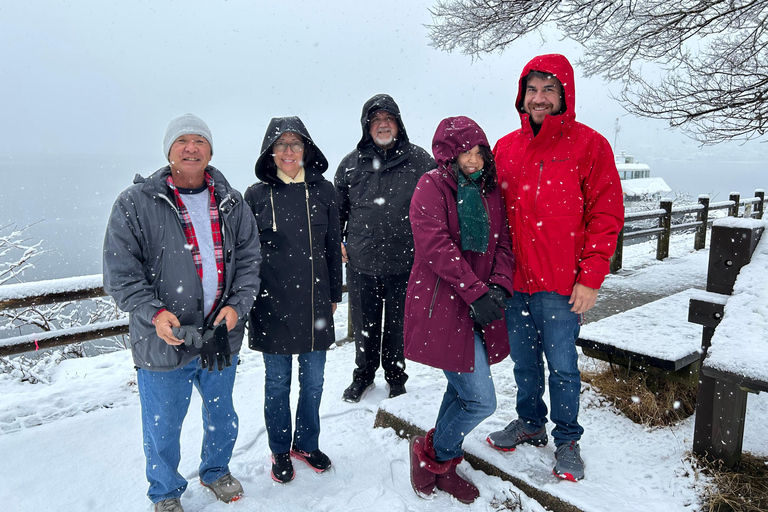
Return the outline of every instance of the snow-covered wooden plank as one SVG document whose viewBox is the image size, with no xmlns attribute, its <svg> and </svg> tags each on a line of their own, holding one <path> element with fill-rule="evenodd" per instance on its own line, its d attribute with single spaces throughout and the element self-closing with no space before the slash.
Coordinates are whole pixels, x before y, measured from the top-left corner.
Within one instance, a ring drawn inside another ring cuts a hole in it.
<svg viewBox="0 0 768 512">
<path fill-rule="evenodd" d="M 700 358 L 702 330 L 700 326 L 688 322 L 688 311 L 690 298 L 701 297 L 705 292 L 692 288 L 632 309 L 582 326 L 577 344 L 581 346 L 621 357 L 634 356 L 648 364 L 667 370 L 677 370 Z"/>
<path fill-rule="evenodd" d="M 102 273 L 92 275 L 7 285 L 0 286 L 0 309 L 9 309 L 34 306 L 44 304 L 51 304 L 59 302 L 80 300 L 104 296 Z"/>
<path fill-rule="evenodd" d="M 768 386 L 768 237 L 764 232 L 753 253 L 750 263 L 742 267 L 734 285 L 733 293 L 725 305 L 723 319 L 715 330 L 704 364 L 706 368 L 737 376 L 742 376 L 744 382 L 763 383 L 763 387 Z"/>
</svg>

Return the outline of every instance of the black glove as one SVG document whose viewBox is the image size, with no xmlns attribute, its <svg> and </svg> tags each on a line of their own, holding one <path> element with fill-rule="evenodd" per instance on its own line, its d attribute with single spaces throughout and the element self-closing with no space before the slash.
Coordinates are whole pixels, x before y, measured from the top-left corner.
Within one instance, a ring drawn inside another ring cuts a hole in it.
<svg viewBox="0 0 768 512">
<path fill-rule="evenodd" d="M 207 368 L 209 372 L 214 370 L 214 365 L 220 371 L 227 367 L 231 367 L 231 353 L 226 322 L 223 322 L 212 330 L 207 330 L 202 336 L 202 346 L 200 350 L 201 368 Z"/>
<path fill-rule="evenodd" d="M 203 344 L 202 337 L 197 327 L 193 325 L 184 325 L 186 326 L 172 327 L 172 332 L 175 337 L 184 341 L 184 344 L 188 346 L 193 344 L 197 349 L 201 348 Z"/>
<path fill-rule="evenodd" d="M 502 311 L 491 296 L 489 292 L 487 292 L 470 304 L 470 316 L 478 323 L 482 326 L 486 326 L 494 321 L 502 319 L 503 315 Z"/>
<path fill-rule="evenodd" d="M 508 296 L 507 291 L 502 287 L 496 284 L 490 284 L 488 293 L 494 301 L 494 303 L 500 308 L 504 310 L 506 306 L 504 301 Z"/>
</svg>

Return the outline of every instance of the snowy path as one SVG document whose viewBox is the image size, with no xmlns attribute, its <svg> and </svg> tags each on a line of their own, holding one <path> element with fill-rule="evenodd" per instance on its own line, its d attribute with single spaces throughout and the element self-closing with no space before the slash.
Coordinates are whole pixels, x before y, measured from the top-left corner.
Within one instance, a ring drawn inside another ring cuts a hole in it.
<svg viewBox="0 0 768 512">
<path fill-rule="evenodd" d="M 50 371 L 50 384 L 24 384 L 0 374 L 0 451 L 5 461 L 0 467 L 0 501 L 4 512 L 43 510 L 57 512 L 104 510 L 117 512 L 150 510 L 144 475 L 138 397 L 130 354 L 126 351 L 90 358 L 65 361 Z M 489 511 L 506 510 L 498 505 L 518 491 L 511 484 L 471 469 L 466 463 L 459 468 L 480 488 L 481 498 L 471 506 L 462 505 L 441 493 L 432 501 L 421 500 L 411 491 L 408 474 L 408 444 L 389 429 L 372 429 L 376 411 L 387 395 L 381 375 L 376 379 L 379 386 L 359 404 L 347 404 L 339 399 L 352 374 L 355 347 L 348 343 L 329 352 L 323 401 L 321 447 L 333 460 L 334 468 L 321 476 L 298 464 L 296 480 L 286 485 L 275 484 L 269 476 L 269 454 L 263 422 L 263 363 L 259 353 L 244 351 L 234 391 L 241 428 L 231 467 L 244 486 L 247 495 L 234 505 L 219 504 L 207 490 L 196 484 L 201 438 L 200 399 L 195 393 L 182 434 L 182 473 L 191 483 L 182 500 L 187 512 L 224 511 Z M 651 510 L 660 511 L 697 511 L 696 499 L 706 481 L 686 463 L 685 454 L 692 446 L 693 418 L 669 429 L 645 429 L 620 416 L 587 387 L 582 394 L 583 452 L 587 467 L 587 479 L 575 485 L 551 477 L 552 448 L 518 450 L 511 454 L 500 454 L 483 445 L 484 433 L 504 425 L 513 415 L 515 386 L 508 360 L 493 368 L 499 399 L 498 413 L 468 436 L 467 448 L 556 495 L 563 497 L 586 512 Z M 693 253 L 684 245 L 669 261 L 636 263 L 632 255 L 625 255 L 628 273 L 607 279 L 606 288 L 628 295 L 687 287 L 705 276 L 707 252 Z M 385 404 L 424 428 L 433 424 L 444 379 L 441 372 L 409 362 L 408 394 Z M 768 456 L 768 394 L 749 395 L 744 450 Z M 346 304 L 336 314 L 337 333 L 346 333 Z M 541 505 L 522 495 L 522 511 L 542 512 Z"/>
</svg>

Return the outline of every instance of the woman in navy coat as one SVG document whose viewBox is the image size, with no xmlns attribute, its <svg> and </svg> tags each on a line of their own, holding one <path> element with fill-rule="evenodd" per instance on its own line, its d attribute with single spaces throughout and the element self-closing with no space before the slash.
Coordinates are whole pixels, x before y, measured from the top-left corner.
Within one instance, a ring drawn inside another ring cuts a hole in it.
<svg viewBox="0 0 768 512">
<path fill-rule="evenodd" d="M 249 347 L 263 353 L 265 368 L 265 421 L 272 458 L 272 479 L 284 484 L 295 477 L 291 457 L 305 462 L 316 472 L 326 471 L 332 462 L 318 447 L 320 428 L 319 408 L 323 387 L 326 351 L 335 340 L 333 314 L 342 296 L 341 245 L 338 211 L 334 186 L 322 176 L 329 164 L 313 141 L 299 117 L 272 118 L 267 130 L 254 171 L 260 182 L 248 188 L 244 196 L 255 216 L 259 231 L 263 261 L 260 271 L 261 289 L 249 317 Z M 294 431 L 291 427 L 290 390 L 292 354 L 298 354 L 300 391 Z"/>
</svg>

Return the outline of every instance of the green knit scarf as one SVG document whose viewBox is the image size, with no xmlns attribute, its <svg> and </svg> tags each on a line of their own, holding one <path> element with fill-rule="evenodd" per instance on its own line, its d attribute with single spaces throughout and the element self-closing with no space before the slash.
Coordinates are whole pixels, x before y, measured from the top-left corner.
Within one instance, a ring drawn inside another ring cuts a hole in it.
<svg viewBox="0 0 768 512">
<path fill-rule="evenodd" d="M 460 229 L 462 250 L 468 250 L 483 253 L 488 250 L 490 228 L 488 215 L 483 203 L 481 190 L 483 170 L 476 171 L 467 178 L 460 169 L 457 170 L 458 178 L 457 207 Z"/>
</svg>

